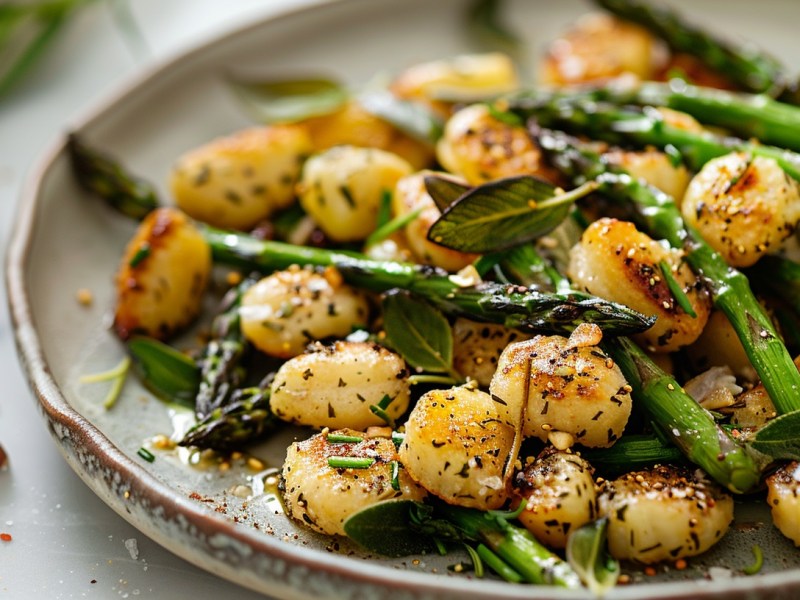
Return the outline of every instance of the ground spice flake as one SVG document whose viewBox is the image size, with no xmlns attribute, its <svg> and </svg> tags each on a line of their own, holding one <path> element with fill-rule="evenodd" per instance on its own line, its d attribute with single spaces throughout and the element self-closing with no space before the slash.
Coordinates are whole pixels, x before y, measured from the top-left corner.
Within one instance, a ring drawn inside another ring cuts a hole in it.
<svg viewBox="0 0 800 600">
<path fill-rule="evenodd" d="M 7 542 L 11 542 L 13 538 L 12 538 L 11 534 L 7 533 L 0 533 L 0 541 Z"/>
</svg>

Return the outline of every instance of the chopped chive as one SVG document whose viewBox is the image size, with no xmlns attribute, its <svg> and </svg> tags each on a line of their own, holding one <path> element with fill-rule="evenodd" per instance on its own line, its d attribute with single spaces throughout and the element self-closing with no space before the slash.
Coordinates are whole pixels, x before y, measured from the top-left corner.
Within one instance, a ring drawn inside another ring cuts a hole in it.
<svg viewBox="0 0 800 600">
<path fill-rule="evenodd" d="M 381 196 L 380 201 L 376 223 L 376 229 L 379 229 L 391 221 L 391 208 L 392 194 L 391 190 L 383 188 L 381 192 Z"/>
<path fill-rule="evenodd" d="M 383 409 L 378 405 L 370 405 L 369 410 L 374 414 L 383 420 L 388 426 L 394 427 L 394 419 Z"/>
<path fill-rule="evenodd" d="M 155 458 L 154 454 L 144 447 L 140 447 L 137 452 L 138 457 L 139 456 L 148 462 L 154 462 Z"/>
<path fill-rule="evenodd" d="M 504 580 L 513 583 L 522 583 L 523 579 L 521 575 L 484 544 L 479 544 L 476 549 L 478 555 L 486 565 L 487 565 Z"/>
<path fill-rule="evenodd" d="M 391 462 L 391 487 L 396 491 L 400 491 L 399 474 L 400 462 L 395 460 Z"/>
<path fill-rule="evenodd" d="M 370 411 L 377 416 L 382 419 L 385 423 L 391 427 L 394 427 L 394 420 L 386 411 L 386 410 L 394 399 L 387 394 L 383 396 L 383 397 L 378 404 L 374 404 L 369 406 Z"/>
<path fill-rule="evenodd" d="M 398 447 L 401 445 L 405 438 L 405 434 L 393 431 L 391 435 L 392 442 L 393 442 L 396 447 Z"/>
<path fill-rule="evenodd" d="M 129 262 L 129 267 L 134 268 L 137 266 L 150 255 L 151 250 L 150 246 L 147 242 L 143 242 L 140 246 L 134 255 Z"/>
<path fill-rule="evenodd" d="M 330 443 L 358 443 L 363 441 L 362 437 L 355 436 L 351 436 L 340 434 L 328 434 L 325 439 Z"/>
<path fill-rule="evenodd" d="M 521 513 L 525 510 L 527 503 L 524 499 L 522 499 L 516 509 L 508 511 L 492 510 L 487 511 L 487 513 L 497 518 L 500 518 L 506 520 L 512 520 L 518 518 Z"/>
<path fill-rule="evenodd" d="M 399 216 L 389 221 L 375 230 L 365 241 L 365 246 L 369 247 L 382 241 L 414 220 L 422 213 L 424 207 L 420 207 L 404 215 Z"/>
<path fill-rule="evenodd" d="M 475 575 L 478 578 L 483 578 L 485 574 L 483 564 L 481 557 L 475 548 L 467 544 L 463 544 L 466 550 L 470 557 Z"/>
<path fill-rule="evenodd" d="M 328 465 L 333 468 L 342 468 L 365 469 L 371 467 L 376 462 L 374 458 L 366 457 L 343 456 L 341 457 L 328 457 Z"/>
<path fill-rule="evenodd" d="M 670 291 L 680 307 L 681 307 L 686 314 L 693 318 L 697 318 L 697 315 L 693 308 L 689 299 L 684 292 L 682 288 L 672 274 L 670 267 L 665 261 L 661 261 L 659 264 L 661 272 Z"/>
<path fill-rule="evenodd" d="M 747 575 L 753 575 L 757 574 L 761 571 L 764 562 L 763 557 L 763 553 L 759 545 L 755 544 L 752 546 L 752 550 L 755 560 L 753 564 L 748 566 L 743 569 L 743 573 Z"/>
<path fill-rule="evenodd" d="M 447 555 L 448 551 L 446 546 L 443 541 L 438 538 L 433 538 L 433 541 L 439 555 L 443 556 Z"/>
<path fill-rule="evenodd" d="M 131 359 L 126 356 L 117 366 L 107 371 L 99 373 L 80 376 L 79 383 L 96 383 L 109 381 L 113 382 L 103 402 L 104 408 L 109 409 L 113 407 L 119 396 L 126 380 L 127 374 L 131 364 Z"/>
</svg>

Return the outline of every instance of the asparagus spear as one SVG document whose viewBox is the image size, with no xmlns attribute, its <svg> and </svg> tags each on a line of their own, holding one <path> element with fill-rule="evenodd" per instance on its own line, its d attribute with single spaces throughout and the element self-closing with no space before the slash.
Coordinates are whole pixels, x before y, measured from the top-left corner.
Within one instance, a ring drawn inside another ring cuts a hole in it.
<svg viewBox="0 0 800 600">
<path fill-rule="evenodd" d="M 689 460 L 701 467 L 716 481 L 736 493 L 745 493 L 753 490 L 759 481 L 760 471 L 753 458 L 744 448 L 740 446 L 715 422 L 711 414 L 686 393 L 673 377 L 662 371 L 629 337 L 604 340 L 604 347 L 620 368 L 633 389 L 633 394 L 639 405 L 643 406 L 652 419 Z"/>
<path fill-rule="evenodd" d="M 646 82 L 635 85 L 610 85 L 580 93 L 586 100 L 611 102 L 615 104 L 632 104 L 668 107 L 691 115 L 704 124 L 722 127 L 745 139 L 757 138 L 761 142 L 800 152 L 800 107 L 777 101 L 765 94 L 750 94 L 692 85 L 677 79 L 668 83 Z"/>
<path fill-rule="evenodd" d="M 212 326 L 212 337 L 205 346 L 198 362 L 201 376 L 199 388 L 195 401 L 195 411 L 198 418 L 203 419 L 216 409 L 228 403 L 235 390 L 242 384 L 243 374 L 240 364 L 247 350 L 247 344 L 240 330 L 239 308 L 242 295 L 256 280 L 252 278 L 247 278 L 229 293 L 223 301 L 224 310 L 214 319 Z"/>
<path fill-rule="evenodd" d="M 247 388 L 240 388 L 234 391 L 228 403 L 217 407 L 191 428 L 178 445 L 222 450 L 239 448 L 261 436 L 277 424 L 278 420 L 269 410 L 269 387 L 264 385 Z"/>
<path fill-rule="evenodd" d="M 598 191 L 613 200 L 628 205 L 634 212 L 634 219 L 654 236 L 667 240 L 672 247 L 685 249 L 687 262 L 703 280 L 711 295 L 714 305 L 725 313 L 735 330 L 748 356 L 779 411 L 785 413 L 800 409 L 800 375 L 770 319 L 756 299 L 744 274 L 733 268 L 694 231 L 686 226 L 672 198 L 657 189 L 631 177 L 621 169 L 611 169 L 596 152 L 574 139 L 545 130 L 539 130 L 536 134 L 541 145 L 552 158 L 553 164 L 566 175 L 578 180 L 586 178 L 599 180 L 601 185 Z"/>
<path fill-rule="evenodd" d="M 633 0 L 595 0 L 597 4 L 622 19 L 634 22 L 646 28 L 662 39 L 675 51 L 688 53 L 698 58 L 712 69 L 726 76 L 734 83 L 746 90 L 759 93 L 768 92 L 774 95 L 784 92 L 790 93 L 788 79 L 781 63 L 774 58 L 750 46 L 736 46 L 706 31 L 687 22 L 676 12 L 664 6 L 656 6 Z"/>
<path fill-rule="evenodd" d="M 437 506 L 437 511 L 441 516 L 455 524 L 468 539 L 482 541 L 527 581 L 531 583 L 555 585 L 573 589 L 581 588 L 580 580 L 569 564 L 540 544 L 527 530 L 510 524 L 506 519 L 472 509 L 448 505 Z"/>
<path fill-rule="evenodd" d="M 733 137 L 725 137 L 706 132 L 693 132 L 673 126 L 665 122 L 659 113 L 651 108 L 620 107 L 607 102 L 594 102 L 584 94 L 569 95 L 559 94 L 543 94 L 534 92 L 520 95 L 509 100 L 509 109 L 521 117 L 533 117 L 544 127 L 573 131 L 616 144 L 627 143 L 640 146 L 674 147 L 690 169 L 697 171 L 707 162 L 713 158 L 735 151 L 747 152 L 753 155 L 774 158 L 789 176 L 800 181 L 800 154 L 776 147 L 747 141 Z"/>
<path fill-rule="evenodd" d="M 578 292 L 550 294 L 523 287 L 487 282 L 472 285 L 435 268 L 413 264 L 374 260 L 356 253 L 290 245 L 280 242 L 262 241 L 241 233 L 205 228 L 204 233 L 216 261 L 255 270 L 271 271 L 297 264 L 336 268 L 348 283 L 373 291 L 382 292 L 394 288 L 403 288 L 426 299 L 447 314 L 464 315 L 477 320 L 499 323 L 515 328 L 535 332 L 567 333 L 583 322 L 597 323 L 608 336 L 634 333 L 649 328 L 652 320 L 624 306 Z"/>
<path fill-rule="evenodd" d="M 114 208 L 133 219 L 141 220 L 152 210 L 158 206 L 157 194 L 153 186 L 148 182 L 134 176 L 109 157 L 98 152 L 84 144 L 76 134 L 70 134 L 67 141 L 67 151 L 73 171 L 79 183 L 88 191 L 100 196 Z"/>
<path fill-rule="evenodd" d="M 684 391 L 677 381 L 654 363 L 639 346 L 626 337 L 620 337 L 615 339 L 604 338 L 603 347 L 618 365 L 633 389 L 633 396 L 638 405 L 642 406 L 653 422 L 667 438 L 671 439 L 684 456 L 703 469 L 720 484 L 737 493 L 749 492 L 759 483 L 760 471 L 752 456 L 734 441 L 727 432 L 716 423 L 712 416 Z M 568 289 L 569 281 L 557 271 L 551 270 L 550 274 L 561 279 L 554 282 L 558 289 Z M 534 252 L 528 252 L 526 257 L 539 269 L 544 260 Z M 663 455 L 667 452 L 661 444 L 661 449 L 650 443 L 648 452 Z"/>
</svg>

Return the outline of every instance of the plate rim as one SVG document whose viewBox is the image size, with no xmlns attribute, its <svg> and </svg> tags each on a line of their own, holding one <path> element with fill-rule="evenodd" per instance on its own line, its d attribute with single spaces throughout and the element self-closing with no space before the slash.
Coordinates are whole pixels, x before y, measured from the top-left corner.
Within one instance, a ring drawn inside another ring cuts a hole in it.
<svg viewBox="0 0 800 600">
<path fill-rule="evenodd" d="M 220 535 L 245 544 L 259 554 L 284 563 L 288 569 L 298 567 L 345 580 L 357 586 L 372 585 L 380 595 L 402 592 L 457 595 L 462 598 L 490 594 L 496 597 L 523 598 L 527 587 L 510 586 L 501 582 L 449 577 L 411 570 L 403 571 L 403 578 L 391 577 L 399 572 L 394 568 L 289 544 L 267 535 L 253 533 L 188 501 L 116 446 L 95 426 L 70 405 L 49 368 L 34 320 L 26 278 L 38 220 L 36 214 L 41 201 L 43 183 L 53 167 L 65 154 L 66 135 L 62 133 L 54 136 L 29 169 L 20 191 L 5 259 L 5 274 L 9 312 L 20 364 L 49 430 L 66 461 L 96 495 L 139 531 L 152 538 L 175 554 L 209 571 L 209 567 L 177 543 L 172 545 L 154 537 L 144 520 L 137 517 L 125 504 L 133 498 L 174 511 L 207 535 Z M 66 130 L 79 131 L 102 119 L 127 97 L 144 93 L 146 86 L 155 84 L 172 70 L 238 35 L 334 6 L 363 4 L 373 0 L 311 0 L 308 4 L 268 11 L 247 22 L 210 32 L 140 69 L 65 123 Z M 722 597 L 743 598 L 754 591 L 782 593 L 800 592 L 800 568 L 788 571 L 696 584 L 700 580 L 657 583 L 616 588 L 615 596 L 619 598 L 685 598 L 688 593 L 699 599 Z M 132 496 L 112 502 L 119 491 L 106 477 L 99 479 L 89 472 L 85 453 L 131 483 L 127 491 Z M 238 580 L 236 566 L 207 555 L 205 559 L 217 565 L 215 573 L 233 582 L 263 593 L 265 589 L 256 583 Z M 585 593 L 547 588 L 547 593 L 556 598 L 585 598 Z M 402 4 L 405 0 L 380 0 L 385 4 Z"/>
</svg>

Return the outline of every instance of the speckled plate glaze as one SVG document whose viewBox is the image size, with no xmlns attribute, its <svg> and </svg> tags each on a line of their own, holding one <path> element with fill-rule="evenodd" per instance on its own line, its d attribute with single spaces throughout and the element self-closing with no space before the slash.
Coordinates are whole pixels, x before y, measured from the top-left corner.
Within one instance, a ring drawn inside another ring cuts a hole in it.
<svg viewBox="0 0 800 600">
<path fill-rule="evenodd" d="M 76 189 L 64 153 L 64 139 L 60 136 L 33 172 L 25 188 L 8 259 L 8 289 L 20 356 L 49 427 L 68 463 L 105 502 L 145 534 L 177 554 L 207 570 L 264 593 L 281 598 L 524 598 L 579 599 L 587 594 L 447 575 L 453 557 L 420 557 L 397 560 L 366 556 L 346 543 L 316 536 L 288 521 L 258 485 L 261 475 L 239 460 L 226 471 L 191 466 L 176 453 L 162 452 L 149 464 L 135 454 L 144 441 L 159 433 L 169 434 L 182 418 L 130 380 L 113 410 L 102 409 L 103 386 L 80 384 L 79 375 L 106 370 L 121 360 L 123 349 L 107 328 L 112 298 L 112 275 L 133 225 Z M 215 39 L 144 74 L 69 128 L 81 131 L 92 143 L 112 151 L 136 172 L 163 183 L 172 160 L 185 149 L 249 124 L 222 81 L 228 71 L 275 77 L 325 73 L 358 85 L 377 72 L 470 50 L 462 27 L 463 0 L 340 0 L 279 15 Z M 679 572 L 664 570 L 654 578 L 631 572 L 637 584 L 616 589 L 613 598 L 800 598 L 800 553 L 771 527 L 762 496 L 737 503 L 737 524 L 715 550 Z M 795 28 L 800 19 L 800 5 L 794 0 L 777 0 L 764 4 L 740 1 L 693 1 L 678 5 L 721 32 L 740 32 L 794 65 L 800 57 Z M 511 2 L 509 20 L 528 41 L 532 53 L 589 6 L 580 2 Z M 288 429 L 251 452 L 268 464 L 279 465 L 290 440 L 309 433 Z M 750 578 L 737 575 L 750 562 L 753 542 L 765 549 L 766 564 L 762 574 Z M 93 291 L 94 304 L 83 308 L 73 298 L 80 287 Z"/>
</svg>

